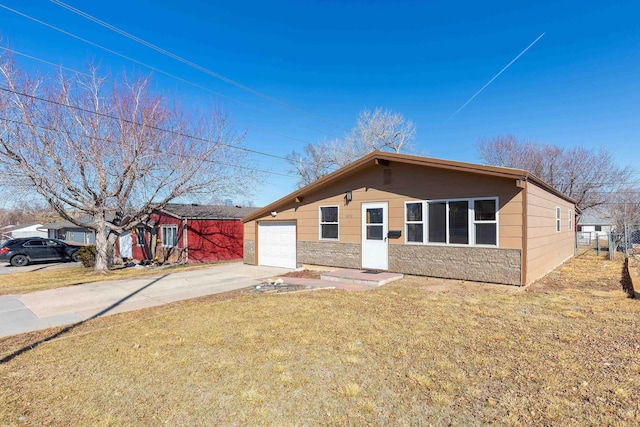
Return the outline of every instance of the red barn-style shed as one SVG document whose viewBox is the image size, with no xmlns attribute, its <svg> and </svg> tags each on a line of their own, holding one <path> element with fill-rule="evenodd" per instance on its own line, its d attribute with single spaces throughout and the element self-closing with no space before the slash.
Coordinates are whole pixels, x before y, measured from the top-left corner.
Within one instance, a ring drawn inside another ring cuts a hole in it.
<svg viewBox="0 0 640 427">
<path fill-rule="evenodd" d="M 168 204 L 165 208 L 154 211 L 145 225 L 138 225 L 134 230 L 132 254 L 133 258 L 140 261 L 151 260 L 174 263 L 178 262 L 191 263 L 200 263 L 239 259 L 243 259 L 243 225 L 241 219 L 258 208 L 250 207 L 186 204 Z"/>
</svg>

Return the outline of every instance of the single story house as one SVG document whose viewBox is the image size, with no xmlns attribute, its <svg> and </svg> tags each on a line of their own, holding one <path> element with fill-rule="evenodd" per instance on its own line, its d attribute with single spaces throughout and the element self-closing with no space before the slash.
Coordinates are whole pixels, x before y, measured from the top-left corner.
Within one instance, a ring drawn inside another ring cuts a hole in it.
<svg viewBox="0 0 640 427">
<path fill-rule="evenodd" d="M 48 237 L 46 229 L 41 228 L 44 226 L 41 224 L 25 224 L 23 225 L 11 225 L 0 228 L 0 241 L 16 238 L 29 237 Z"/>
<path fill-rule="evenodd" d="M 85 245 L 95 245 L 95 231 L 91 228 L 93 225 L 93 217 L 89 215 L 81 215 L 76 219 L 85 226 L 79 226 L 67 220 L 62 220 L 44 225 L 41 229 L 48 230 L 48 235 L 44 237 L 53 238 L 76 244 Z M 122 242 L 118 240 L 115 245 L 116 255 L 119 255 L 118 249 L 126 240 L 126 233 L 122 236 Z M 112 214 L 107 214 L 107 220 L 112 221 L 116 216 Z"/>
<path fill-rule="evenodd" d="M 88 226 L 81 227 L 67 220 L 63 220 L 47 224 L 41 227 L 46 230 L 48 230 L 48 235 L 45 237 L 53 238 L 74 243 L 89 245 L 95 244 L 95 233 L 89 226 L 92 221 L 92 217 L 88 215 L 84 215 L 78 218 L 81 224 L 85 224 Z"/>
<path fill-rule="evenodd" d="M 577 225 L 577 230 L 579 234 L 579 238 L 586 239 L 595 239 L 598 237 L 607 237 L 609 232 L 613 231 L 614 225 L 614 221 L 609 214 L 601 210 L 594 208 L 583 210 L 578 220 Z"/>
<path fill-rule="evenodd" d="M 543 276 L 574 255 L 576 204 L 573 200 L 524 170 L 490 166 L 376 151 L 244 217 L 244 263 L 295 268 L 305 264 L 386 271 L 446 278 L 517 285 L 525 285 Z"/>
<path fill-rule="evenodd" d="M 133 259 L 141 261 L 157 259 L 162 262 L 176 262 L 199 263 L 226 260 L 243 259 L 243 225 L 241 219 L 258 208 L 233 206 L 186 204 L 168 204 L 165 208 L 154 211 L 147 222 L 136 227 L 132 230 L 133 234 L 132 255 Z"/>
</svg>

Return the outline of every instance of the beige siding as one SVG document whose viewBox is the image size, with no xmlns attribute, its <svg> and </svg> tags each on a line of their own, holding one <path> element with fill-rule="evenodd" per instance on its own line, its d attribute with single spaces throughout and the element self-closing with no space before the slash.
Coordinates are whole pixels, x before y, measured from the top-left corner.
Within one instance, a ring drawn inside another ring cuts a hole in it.
<svg viewBox="0 0 640 427">
<path fill-rule="evenodd" d="M 254 241 L 257 237 L 255 222 L 274 220 L 297 220 L 298 241 L 319 242 L 319 206 L 339 205 L 339 243 L 361 243 L 361 205 L 366 202 L 387 201 L 389 205 L 389 230 L 402 230 L 402 238 L 390 240 L 390 245 L 403 245 L 405 240 L 404 205 L 405 201 L 462 198 L 489 197 L 498 197 L 499 205 L 499 248 L 522 249 L 522 189 L 517 187 L 514 179 L 503 178 L 392 162 L 389 166 L 373 165 L 352 176 L 347 176 L 329 186 L 305 197 L 299 204 L 292 200 L 290 204 L 280 209 L 275 218 L 267 216 L 245 223 L 245 239 Z M 383 171 L 390 168 L 392 175 L 390 184 L 383 183 Z M 346 191 L 352 191 L 353 200 L 347 204 L 344 197 Z"/>
<path fill-rule="evenodd" d="M 575 237 L 574 230 L 568 230 L 568 210 L 575 212 L 575 205 L 552 194 L 529 181 L 527 185 L 527 211 L 528 215 L 527 232 L 526 265 L 526 282 L 529 283 L 541 277 L 569 258 L 573 256 Z M 560 222 L 560 232 L 556 232 L 556 207 L 561 207 Z"/>
<path fill-rule="evenodd" d="M 244 239 L 247 240 L 254 240 L 255 238 L 256 232 L 255 221 L 249 221 L 244 224 Z"/>
</svg>

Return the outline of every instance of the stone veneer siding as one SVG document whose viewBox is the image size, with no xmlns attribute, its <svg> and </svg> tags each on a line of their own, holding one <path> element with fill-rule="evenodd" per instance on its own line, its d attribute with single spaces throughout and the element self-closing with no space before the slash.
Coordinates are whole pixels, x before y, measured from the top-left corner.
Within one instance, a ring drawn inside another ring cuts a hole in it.
<svg viewBox="0 0 640 427">
<path fill-rule="evenodd" d="M 322 241 L 319 242 L 297 241 L 297 265 L 308 264 L 347 268 L 360 268 L 361 264 L 361 248 L 359 244 L 353 244 Z"/>
<path fill-rule="evenodd" d="M 521 285 L 521 251 L 517 249 L 441 246 L 417 245 L 389 245 L 389 271 L 410 274 L 464 280 L 515 285 Z"/>
<path fill-rule="evenodd" d="M 251 240 L 244 240 L 243 250 L 244 255 L 243 260 L 245 264 L 256 265 L 255 250 L 255 241 Z"/>
</svg>

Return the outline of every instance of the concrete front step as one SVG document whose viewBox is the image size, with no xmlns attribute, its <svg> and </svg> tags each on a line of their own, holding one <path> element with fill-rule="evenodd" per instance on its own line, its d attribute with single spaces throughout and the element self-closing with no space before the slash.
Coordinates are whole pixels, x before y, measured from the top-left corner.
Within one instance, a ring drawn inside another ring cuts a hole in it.
<svg viewBox="0 0 640 427">
<path fill-rule="evenodd" d="M 367 270 L 343 269 L 324 273 L 322 273 L 321 278 L 323 280 L 370 285 L 376 286 L 380 286 L 393 281 L 403 278 L 403 274 Z"/>
</svg>

